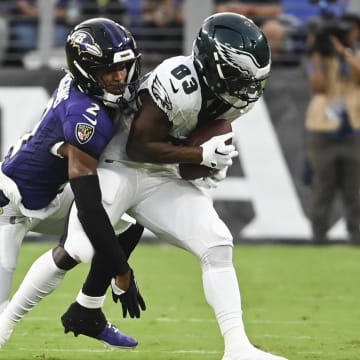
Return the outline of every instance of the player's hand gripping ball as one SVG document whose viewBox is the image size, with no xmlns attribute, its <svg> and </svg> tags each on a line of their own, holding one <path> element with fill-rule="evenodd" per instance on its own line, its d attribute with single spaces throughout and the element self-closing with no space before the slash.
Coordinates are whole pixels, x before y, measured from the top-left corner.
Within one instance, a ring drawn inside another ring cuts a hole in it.
<svg viewBox="0 0 360 360">
<path fill-rule="evenodd" d="M 199 146 L 205 142 L 213 137 L 219 135 L 223 135 L 232 132 L 232 127 L 230 121 L 225 119 L 218 119 L 209 122 L 197 128 L 189 135 L 184 144 L 186 146 Z M 203 165 L 191 164 L 187 164 L 183 163 L 179 165 L 179 172 L 181 177 L 186 180 L 192 180 L 196 179 L 210 176 L 215 170 Z M 232 142 L 232 138 L 225 142 L 229 146 Z"/>
</svg>

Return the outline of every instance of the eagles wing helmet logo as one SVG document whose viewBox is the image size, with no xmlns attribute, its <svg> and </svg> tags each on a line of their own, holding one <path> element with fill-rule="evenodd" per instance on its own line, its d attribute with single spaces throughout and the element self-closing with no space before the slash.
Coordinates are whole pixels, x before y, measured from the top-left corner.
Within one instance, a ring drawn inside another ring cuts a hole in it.
<svg viewBox="0 0 360 360">
<path fill-rule="evenodd" d="M 155 99 L 161 103 L 162 107 L 170 111 L 173 107 L 168 94 L 164 87 L 161 83 L 157 76 L 155 76 L 151 86 L 151 90 Z"/>
<path fill-rule="evenodd" d="M 75 130 L 75 134 L 76 138 L 80 144 L 84 144 L 88 142 L 92 137 L 94 133 L 94 127 L 88 124 L 84 123 L 78 123 L 76 126 Z"/>
<path fill-rule="evenodd" d="M 102 57 L 102 51 L 98 44 L 96 44 L 94 39 L 90 34 L 85 31 L 80 30 L 82 31 L 77 31 L 72 34 L 70 40 L 71 38 L 71 45 L 76 48 L 77 48 L 79 56 L 82 53 L 88 53 L 95 56 L 100 57 Z"/>
<path fill-rule="evenodd" d="M 242 71 L 246 72 L 250 75 L 253 74 L 257 74 L 257 73 L 261 67 L 254 56 L 251 53 L 243 51 L 229 46 L 225 46 L 216 40 L 216 48 L 220 56 L 224 60 L 233 67 L 235 67 Z"/>
</svg>

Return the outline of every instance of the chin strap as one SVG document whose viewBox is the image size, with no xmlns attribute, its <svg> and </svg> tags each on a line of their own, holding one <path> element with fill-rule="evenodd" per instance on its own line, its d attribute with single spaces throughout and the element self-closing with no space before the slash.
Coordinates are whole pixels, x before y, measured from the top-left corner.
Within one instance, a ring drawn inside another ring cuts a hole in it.
<svg viewBox="0 0 360 360">
<path fill-rule="evenodd" d="M 109 107 L 116 108 L 126 105 L 134 100 L 136 96 L 133 95 L 128 86 L 127 86 L 124 93 L 120 95 L 115 95 L 108 92 L 104 89 L 103 94 L 100 98 L 100 95 L 99 98 L 103 101 L 104 105 Z"/>
<path fill-rule="evenodd" d="M 103 102 L 105 106 L 109 107 L 116 108 L 118 107 L 120 102 L 123 97 L 123 95 L 115 95 L 108 92 L 104 90 L 104 95 L 100 97 Z"/>
</svg>

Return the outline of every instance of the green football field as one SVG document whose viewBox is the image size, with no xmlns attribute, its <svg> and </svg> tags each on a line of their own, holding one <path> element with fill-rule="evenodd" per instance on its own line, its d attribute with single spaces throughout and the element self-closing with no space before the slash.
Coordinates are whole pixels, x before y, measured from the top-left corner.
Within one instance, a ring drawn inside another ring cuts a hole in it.
<svg viewBox="0 0 360 360">
<path fill-rule="evenodd" d="M 109 295 L 106 301 L 105 311 L 109 319 L 125 332 L 138 338 L 139 344 L 136 350 L 110 350 L 97 341 L 83 336 L 75 337 L 71 334 L 64 335 L 59 318 L 76 296 L 88 269 L 88 265 L 80 265 L 69 273 L 60 287 L 28 314 L 15 330 L 11 339 L 0 352 L 0 359 L 45 360 L 81 359 L 94 360 L 106 359 L 153 360 L 221 360 L 223 347 L 222 340 L 211 310 L 203 296 L 200 270 L 196 259 L 182 250 L 169 246 L 141 244 L 135 252 L 131 261 L 148 308 L 141 319 L 122 319 L 120 305 L 113 303 Z M 341 246 L 320 247 L 302 246 L 235 246 L 234 259 L 241 288 L 245 323 L 249 337 L 256 346 L 287 357 L 291 360 L 360 360 L 360 248 Z M 16 275 L 17 285 L 34 259 L 53 244 L 27 242 L 23 246 Z"/>
</svg>

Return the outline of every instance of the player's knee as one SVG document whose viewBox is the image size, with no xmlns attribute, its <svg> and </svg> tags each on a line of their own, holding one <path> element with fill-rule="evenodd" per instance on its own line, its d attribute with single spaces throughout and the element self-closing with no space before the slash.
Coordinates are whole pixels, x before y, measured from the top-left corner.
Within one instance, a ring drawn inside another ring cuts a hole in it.
<svg viewBox="0 0 360 360">
<path fill-rule="evenodd" d="M 89 243 L 89 246 L 84 247 L 83 252 L 82 252 L 80 257 L 79 258 L 81 262 L 85 263 L 89 263 L 92 259 L 95 253 L 94 249 Z"/>
<path fill-rule="evenodd" d="M 64 247 L 65 250 L 71 258 L 75 259 L 78 263 L 82 262 L 83 263 L 87 263 L 91 261 L 93 257 L 95 252 L 93 247 L 90 241 L 84 233 L 77 232 L 72 234 L 71 238 L 68 238 L 65 240 Z"/>
<path fill-rule="evenodd" d="M 65 270 L 69 270 L 76 266 L 77 265 L 77 261 L 70 256 L 63 247 L 59 245 L 60 246 L 55 247 L 52 252 L 53 259 L 58 268 Z"/>
<path fill-rule="evenodd" d="M 230 244 L 228 245 L 220 245 L 209 248 L 207 250 L 202 256 L 200 260 L 201 260 L 201 265 L 203 269 L 216 268 L 224 268 L 233 266 L 232 261 L 232 252 L 233 248 Z"/>
</svg>

